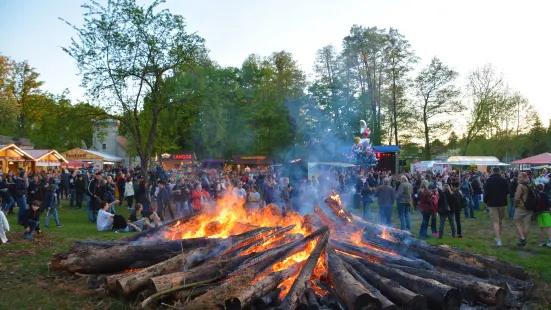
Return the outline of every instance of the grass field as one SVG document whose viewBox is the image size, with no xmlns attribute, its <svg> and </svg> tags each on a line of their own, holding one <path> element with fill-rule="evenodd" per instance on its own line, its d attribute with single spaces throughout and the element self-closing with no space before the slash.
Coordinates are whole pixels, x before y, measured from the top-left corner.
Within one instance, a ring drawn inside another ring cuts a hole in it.
<svg viewBox="0 0 551 310">
<path fill-rule="evenodd" d="M 60 222 L 65 226 L 58 228 L 50 222 L 50 228 L 44 228 L 44 234 L 31 240 L 23 240 L 23 227 L 15 225 L 16 215 L 8 216 L 13 231 L 8 234 L 9 244 L 0 245 L 0 309 L 130 309 L 127 302 L 109 297 L 102 293 L 87 289 L 86 278 L 81 278 L 64 273 L 49 272 L 47 264 L 55 252 L 67 251 L 72 241 L 89 239 L 100 240 L 109 240 L 125 235 L 97 231 L 95 224 L 88 223 L 85 211 L 64 207 L 59 212 Z M 530 236 L 528 245 L 522 248 L 516 246 L 517 239 L 512 220 L 506 219 L 504 225 L 504 246 L 499 248 L 495 244 L 488 213 L 478 211 L 475 219 L 462 220 L 464 239 L 451 238 L 448 225 L 443 239 L 429 238 L 428 242 L 432 244 L 447 244 L 470 252 L 494 256 L 504 261 L 524 266 L 529 272 L 531 281 L 536 282 L 538 287 L 532 309 L 545 309 L 551 307 L 550 299 L 551 293 L 551 248 L 538 248 L 536 235 Z M 412 226 L 416 235 L 420 225 L 421 215 L 415 212 L 412 216 Z M 393 223 L 395 227 L 400 223 L 394 212 Z M 375 206 L 373 213 L 376 220 L 377 209 Z M 126 215 L 126 210 L 121 208 L 119 212 Z"/>
</svg>

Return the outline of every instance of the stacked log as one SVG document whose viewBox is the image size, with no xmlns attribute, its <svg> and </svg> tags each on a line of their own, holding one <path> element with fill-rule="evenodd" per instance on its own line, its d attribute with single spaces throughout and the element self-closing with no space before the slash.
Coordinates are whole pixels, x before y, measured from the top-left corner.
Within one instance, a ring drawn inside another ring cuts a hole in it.
<svg viewBox="0 0 551 310">
<path fill-rule="evenodd" d="M 198 238 L 159 242 L 159 234 L 163 235 L 177 224 L 177 220 L 149 233 L 141 233 L 122 240 L 110 242 L 74 242 L 67 253 L 54 254 L 51 264 L 52 269 L 104 277 L 104 286 L 108 292 L 133 300 L 138 296 L 144 307 L 162 298 L 163 303 L 174 301 L 175 307 L 185 309 L 296 309 L 315 310 L 332 308 L 353 309 L 459 309 L 462 303 L 499 308 L 507 307 L 507 294 L 526 296 L 533 285 L 527 281 L 524 268 L 482 256 L 465 253 L 451 248 L 431 246 L 415 238 L 409 233 L 369 223 L 348 212 L 334 198 L 326 199 L 329 212 L 318 206 L 313 209 L 319 223 L 310 219 L 304 235 L 290 232 L 297 226 L 252 228 L 247 232 L 226 238 Z M 359 228 L 363 229 L 362 242 L 350 242 L 344 237 Z M 187 217 L 180 219 L 180 223 L 195 219 Z"/>
</svg>

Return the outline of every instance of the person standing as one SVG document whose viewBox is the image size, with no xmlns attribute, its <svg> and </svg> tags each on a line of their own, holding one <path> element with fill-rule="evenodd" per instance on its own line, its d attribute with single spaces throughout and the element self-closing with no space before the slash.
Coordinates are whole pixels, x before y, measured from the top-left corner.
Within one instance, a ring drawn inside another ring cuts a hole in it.
<svg viewBox="0 0 551 310">
<path fill-rule="evenodd" d="M 21 171 L 19 178 L 15 180 L 15 200 L 19 209 L 18 214 L 18 223 L 21 223 L 21 219 L 22 215 L 26 212 L 27 208 L 27 200 L 28 188 L 29 184 L 27 174 L 25 171 Z"/>
<path fill-rule="evenodd" d="M 366 219 L 370 219 L 372 218 L 371 211 L 371 204 L 373 201 L 373 197 L 374 189 L 370 187 L 370 183 L 366 180 L 363 185 L 361 191 L 363 207 L 363 218 Z"/>
<path fill-rule="evenodd" d="M 472 199 L 473 199 L 474 210 L 480 210 L 480 203 L 481 197 L 483 194 L 483 186 L 479 176 L 477 175 L 476 174 L 471 182 L 473 193 Z"/>
<path fill-rule="evenodd" d="M 500 175 L 500 169 L 496 167 L 492 169 L 493 174 L 486 180 L 484 188 L 484 202 L 489 208 L 494 230 L 496 237 L 497 246 L 502 246 L 502 222 L 505 216 L 505 210 L 507 206 L 507 197 L 511 191 L 507 180 Z"/>
<path fill-rule="evenodd" d="M 451 185 L 453 193 L 453 196 L 455 200 L 455 210 L 454 208 L 455 223 L 457 231 L 457 236 L 458 238 L 462 238 L 461 216 L 461 208 L 467 207 L 468 202 L 467 200 L 463 195 L 460 189 L 460 183 L 458 180 L 454 180 Z"/>
<path fill-rule="evenodd" d="M 520 173 L 518 178 L 519 184 L 515 193 L 514 204 L 515 208 L 514 221 L 516 227 L 519 234 L 520 238 L 517 244 L 518 246 L 522 246 L 526 245 L 530 226 L 530 221 L 533 214 L 533 211 L 529 209 L 527 205 L 529 197 L 527 196 L 533 194 L 531 187 L 530 180 L 526 172 Z"/>
<path fill-rule="evenodd" d="M 515 176 L 511 181 L 510 186 L 510 190 L 509 201 L 510 199 L 509 208 L 509 213 L 508 211 L 509 218 L 513 218 L 515 213 L 514 202 L 514 196 L 516 192 L 518 185 L 518 180 Z"/>
<path fill-rule="evenodd" d="M 405 175 L 401 175 L 400 184 L 397 191 L 396 198 L 400 222 L 400 230 L 411 230 L 410 215 L 410 209 L 411 205 L 413 188 L 411 184 L 409 183 L 408 179 Z"/>
<path fill-rule="evenodd" d="M 390 180 L 387 178 L 383 178 L 383 185 L 378 186 L 375 191 L 375 196 L 378 197 L 379 211 L 380 225 L 391 226 L 392 211 L 396 198 L 396 193 L 394 189 L 390 185 Z"/>
</svg>

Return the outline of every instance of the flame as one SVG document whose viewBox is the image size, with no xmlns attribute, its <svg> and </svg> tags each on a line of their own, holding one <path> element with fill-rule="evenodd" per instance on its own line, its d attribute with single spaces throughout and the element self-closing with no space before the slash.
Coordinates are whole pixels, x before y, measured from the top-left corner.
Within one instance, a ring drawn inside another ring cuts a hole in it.
<svg viewBox="0 0 551 310">
<path fill-rule="evenodd" d="M 366 259 L 366 258 L 359 256 L 346 252 L 341 251 L 339 250 L 335 250 L 336 252 L 344 254 L 351 257 L 357 258 Z M 376 263 L 381 263 L 379 262 L 381 261 L 374 257 L 371 257 L 367 259 L 368 261 Z"/>
<path fill-rule="evenodd" d="M 342 206 L 342 202 L 340 198 L 340 195 L 338 193 L 334 193 L 334 195 L 330 195 L 330 198 L 339 204 L 339 206 Z"/>
<path fill-rule="evenodd" d="M 387 231 L 386 227 L 384 227 L 382 233 L 378 236 L 382 239 L 393 242 L 396 242 L 396 239 L 390 235 Z"/>
<path fill-rule="evenodd" d="M 165 238 L 171 240 L 205 237 L 212 238 L 226 238 L 232 235 L 243 233 L 257 227 L 270 227 L 279 226 L 284 227 L 293 224 L 297 225 L 288 233 L 300 233 L 304 235 L 308 234 L 303 227 L 304 220 L 301 215 L 293 211 L 287 211 L 286 216 L 282 216 L 281 208 L 274 204 L 269 205 L 261 209 L 253 210 L 249 210 L 244 207 L 245 203 L 245 199 L 239 199 L 230 189 L 227 195 L 217 201 L 215 205 L 205 206 L 201 214 L 184 223 L 178 223 L 165 233 Z"/>
<path fill-rule="evenodd" d="M 366 243 L 363 242 L 362 237 L 363 233 L 361 229 L 351 234 L 350 239 L 349 237 L 350 242 L 356 245 L 369 248 L 380 252 L 396 256 L 399 256 L 395 252 L 384 250 L 380 248 L 374 246 L 370 244 Z M 383 231 L 384 234 L 386 231 L 386 227 Z"/>
<path fill-rule="evenodd" d="M 317 285 L 316 285 L 314 281 L 313 282 L 311 279 L 310 284 L 316 295 L 320 296 L 324 296 L 328 294 L 330 293 L 328 291 L 321 288 Z"/>
</svg>

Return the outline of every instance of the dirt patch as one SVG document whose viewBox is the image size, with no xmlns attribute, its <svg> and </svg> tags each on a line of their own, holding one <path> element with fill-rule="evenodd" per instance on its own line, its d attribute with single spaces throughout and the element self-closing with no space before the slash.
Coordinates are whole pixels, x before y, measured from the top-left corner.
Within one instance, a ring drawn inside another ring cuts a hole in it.
<svg viewBox="0 0 551 310">
<path fill-rule="evenodd" d="M 50 247 L 55 244 L 52 236 L 46 232 L 39 235 L 33 232 L 33 239 L 24 239 L 24 235 L 23 232 L 8 232 L 6 235 L 8 239 L 8 243 L 0 245 L 0 249 L 3 249 L 4 246 L 7 247 L 14 244 L 28 244 L 32 246 L 38 246 L 42 248 Z"/>
<path fill-rule="evenodd" d="M 4 248 L 0 248 L 3 250 L 1 251 L 0 252 L 0 256 L 13 256 L 11 255 L 20 256 L 32 256 L 36 255 L 36 251 L 34 250 L 5 250 Z M 6 247 L 8 245 L 3 245 L 3 247 Z"/>
</svg>

